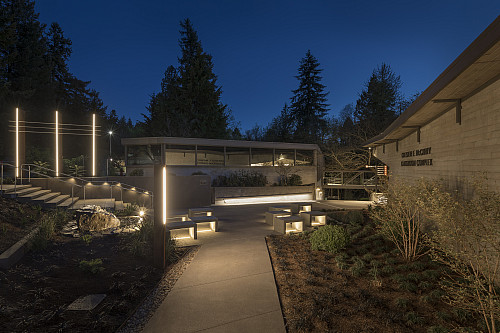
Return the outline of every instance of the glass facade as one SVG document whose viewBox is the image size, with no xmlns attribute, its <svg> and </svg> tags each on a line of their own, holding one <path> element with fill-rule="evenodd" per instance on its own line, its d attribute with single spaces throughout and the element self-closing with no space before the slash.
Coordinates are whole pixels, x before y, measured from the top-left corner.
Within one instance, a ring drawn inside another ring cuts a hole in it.
<svg viewBox="0 0 500 333">
<path fill-rule="evenodd" d="M 281 165 L 286 166 L 294 166 L 295 164 L 295 150 L 289 150 L 291 149 L 286 150 L 282 149 L 276 149 L 275 152 L 275 158 L 274 165 L 277 166 Z"/>
<path fill-rule="evenodd" d="M 197 151 L 197 165 L 218 166 L 224 166 L 224 147 L 204 146 L 198 146 Z"/>
<path fill-rule="evenodd" d="M 257 167 L 262 166 L 310 166 L 314 165 L 314 150 L 308 150 L 281 149 L 263 148 L 230 147 L 210 146 L 180 145 L 171 145 L 165 144 L 165 154 L 166 164 L 173 166 L 177 165 L 182 166 L 221 166 L 244 167 L 253 166 Z M 127 164 L 131 166 L 142 165 L 150 165 L 162 163 L 161 145 L 127 145 Z"/>
<path fill-rule="evenodd" d="M 252 148 L 251 151 L 251 166 L 273 166 L 273 149 L 259 148 Z"/>
<path fill-rule="evenodd" d="M 127 146 L 127 161 L 128 165 L 149 165 L 154 164 L 161 163 L 161 145 L 138 145 L 134 146 Z"/>
<path fill-rule="evenodd" d="M 297 150 L 296 153 L 296 166 L 306 166 L 313 165 L 314 161 L 314 151 L 310 150 Z"/>
<path fill-rule="evenodd" d="M 247 148 L 226 147 L 226 166 L 249 166 L 250 164 L 250 150 L 251 149 Z"/>
<path fill-rule="evenodd" d="M 181 145 L 166 145 L 165 149 L 166 161 L 166 165 L 195 165 L 195 146 Z"/>
</svg>

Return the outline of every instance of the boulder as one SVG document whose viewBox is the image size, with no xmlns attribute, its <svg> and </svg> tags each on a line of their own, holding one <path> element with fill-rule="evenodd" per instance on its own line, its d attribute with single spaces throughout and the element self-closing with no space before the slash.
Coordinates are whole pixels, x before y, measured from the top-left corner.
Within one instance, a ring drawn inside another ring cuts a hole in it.
<svg viewBox="0 0 500 333">
<path fill-rule="evenodd" d="M 84 206 L 83 208 L 76 211 L 76 220 L 78 225 L 78 229 L 85 232 L 100 231 L 107 230 L 105 229 L 115 228 L 120 226 L 120 220 L 113 214 L 105 210 L 98 206 Z"/>
</svg>

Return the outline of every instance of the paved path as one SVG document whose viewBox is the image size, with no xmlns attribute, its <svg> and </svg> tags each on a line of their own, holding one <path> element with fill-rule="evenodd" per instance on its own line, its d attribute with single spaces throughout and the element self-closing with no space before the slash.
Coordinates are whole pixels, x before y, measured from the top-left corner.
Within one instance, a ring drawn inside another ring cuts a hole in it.
<svg viewBox="0 0 500 333">
<path fill-rule="evenodd" d="M 262 204 L 258 205 L 224 206 L 214 206 L 214 215 L 218 217 L 220 222 L 220 233 L 206 232 L 198 233 L 198 240 L 181 240 L 186 244 L 203 244 L 192 262 L 188 267 L 144 328 L 145 332 L 285 332 L 284 324 L 271 265 L 264 237 L 274 232 L 271 226 L 265 224 L 265 213 L 272 204 Z M 314 203 L 313 209 L 335 208 L 324 203 Z M 350 208 L 354 205 L 337 202 L 335 207 Z"/>
</svg>

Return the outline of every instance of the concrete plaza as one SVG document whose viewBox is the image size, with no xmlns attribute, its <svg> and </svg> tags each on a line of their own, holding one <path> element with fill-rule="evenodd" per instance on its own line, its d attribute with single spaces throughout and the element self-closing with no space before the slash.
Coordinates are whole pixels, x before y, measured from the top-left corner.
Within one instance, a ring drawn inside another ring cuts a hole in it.
<svg viewBox="0 0 500 333">
<path fill-rule="evenodd" d="M 218 217 L 220 222 L 220 231 L 216 233 L 210 232 L 202 232 L 198 234 L 198 240 L 179 240 L 180 244 L 202 244 L 196 256 L 151 318 L 145 327 L 143 332 L 286 332 L 272 268 L 264 236 L 274 233 L 272 227 L 265 223 L 265 213 L 272 204 L 255 204 L 257 205 L 214 206 L 214 215 Z M 323 201 L 313 204 L 313 209 L 331 209 L 336 208 L 359 209 L 367 206 L 370 202 Z"/>
</svg>

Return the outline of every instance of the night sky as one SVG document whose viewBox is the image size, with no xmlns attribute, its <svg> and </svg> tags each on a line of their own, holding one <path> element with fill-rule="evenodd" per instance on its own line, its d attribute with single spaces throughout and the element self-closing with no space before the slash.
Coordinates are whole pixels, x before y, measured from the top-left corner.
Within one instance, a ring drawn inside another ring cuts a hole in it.
<svg viewBox="0 0 500 333">
<path fill-rule="evenodd" d="M 298 83 L 295 77 L 301 59 L 309 48 L 323 68 L 323 82 L 327 87 L 331 114 L 337 114 L 347 103 L 355 103 L 359 93 L 375 67 L 383 62 L 387 62 L 403 81 L 403 93 L 408 96 L 425 89 L 500 13 L 500 1 L 441 1 L 435 0 L 401 1 L 251 1 L 223 0 L 177 1 L 156 0 L 140 1 L 100 1 L 37 0 L 36 6 L 41 22 L 48 24 L 54 21 L 59 22 L 67 37 L 73 41 L 70 69 L 79 79 L 92 82 L 90 87 L 98 91 L 109 111 L 114 108 L 118 114 L 142 121 L 151 93 L 159 91 L 161 78 L 168 65 L 178 66 L 177 58 L 180 54 L 178 43 L 181 19 L 190 18 L 206 52 L 213 56 L 214 71 L 223 90 L 222 102 L 228 105 L 244 132 L 257 124 L 265 126 L 289 100 Z"/>
</svg>

